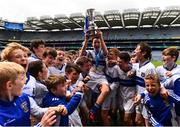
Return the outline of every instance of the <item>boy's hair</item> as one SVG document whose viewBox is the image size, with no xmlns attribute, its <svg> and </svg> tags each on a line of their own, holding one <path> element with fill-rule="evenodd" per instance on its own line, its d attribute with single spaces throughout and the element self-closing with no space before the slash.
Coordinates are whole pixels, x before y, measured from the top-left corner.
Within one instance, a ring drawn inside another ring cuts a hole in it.
<svg viewBox="0 0 180 127">
<path fill-rule="evenodd" d="M 49 55 L 54 56 L 52 57 L 56 58 L 57 54 L 56 50 L 54 48 L 48 47 L 46 48 L 45 49 L 45 50 L 43 54 L 43 57 L 47 57 Z"/>
<path fill-rule="evenodd" d="M 66 69 L 65 67 L 65 72 L 69 74 L 70 73 L 73 71 L 76 71 L 77 73 L 81 73 L 81 69 L 77 64 L 71 63 L 72 64 L 67 64 Z"/>
<path fill-rule="evenodd" d="M 120 52 L 119 51 L 117 48 L 111 48 L 110 47 L 109 52 L 113 52 L 116 56 L 118 56 Z"/>
<path fill-rule="evenodd" d="M 23 67 L 20 65 L 16 63 L 12 62 L 0 62 L 0 86 L 4 85 L 5 84 L 7 83 L 5 82 L 12 81 L 14 82 L 17 78 L 19 74 L 24 74 L 24 79 L 25 77 L 25 75 L 26 73 Z"/>
<path fill-rule="evenodd" d="M 173 47 L 169 47 L 169 48 L 164 49 L 162 53 L 162 55 L 166 55 L 164 56 L 170 55 L 171 57 L 175 56 L 176 60 L 175 58 L 175 62 L 176 62 L 179 56 L 179 50 L 178 52 L 177 48 Z"/>
<path fill-rule="evenodd" d="M 2 50 L 1 55 L 2 62 L 3 61 L 8 60 L 6 61 L 11 61 L 12 56 L 12 52 L 17 49 L 20 49 L 24 51 L 25 53 L 26 51 L 28 55 L 29 51 L 29 49 L 18 43 L 14 42 L 7 44 L 7 47 L 6 48 Z"/>
<path fill-rule="evenodd" d="M 55 51 L 63 51 L 64 53 L 64 49 L 59 47 L 54 48 L 57 50 Z"/>
<path fill-rule="evenodd" d="M 41 45 L 44 45 L 45 47 L 45 42 L 43 40 L 39 39 L 35 39 L 33 40 L 32 41 L 30 46 L 30 50 L 34 53 L 33 47 L 34 48 L 38 48 L 40 44 Z"/>
<path fill-rule="evenodd" d="M 72 62 L 72 55 L 68 54 L 65 54 L 65 58 L 69 58 Z"/>
<path fill-rule="evenodd" d="M 36 78 L 37 81 L 38 77 L 38 73 L 43 71 L 43 62 L 40 60 L 36 61 L 34 61 L 30 63 L 28 67 L 28 71 L 30 74 L 31 75 L 35 78 Z"/>
<path fill-rule="evenodd" d="M 91 59 L 85 56 L 81 56 L 83 57 L 79 57 L 76 62 L 76 64 L 80 66 L 81 68 L 85 63 L 92 62 Z"/>
<path fill-rule="evenodd" d="M 152 52 L 151 47 L 146 43 L 142 42 L 137 45 L 140 46 L 140 48 L 141 52 L 145 52 L 146 53 L 144 57 L 145 58 L 151 60 L 152 55 L 151 52 Z"/>
<path fill-rule="evenodd" d="M 48 90 L 51 91 L 53 89 L 57 89 L 57 86 L 61 84 L 65 84 L 66 80 L 64 76 L 58 75 L 51 75 L 48 77 L 49 78 L 45 80 L 45 84 L 46 84 Z"/>
<path fill-rule="evenodd" d="M 129 62 L 130 60 L 130 56 L 128 52 L 122 51 L 119 53 L 119 58 L 125 62 Z"/>
<path fill-rule="evenodd" d="M 160 87 L 160 80 L 158 74 L 149 74 L 145 75 L 145 80 L 153 80 L 155 84 L 156 82 Z"/>
</svg>

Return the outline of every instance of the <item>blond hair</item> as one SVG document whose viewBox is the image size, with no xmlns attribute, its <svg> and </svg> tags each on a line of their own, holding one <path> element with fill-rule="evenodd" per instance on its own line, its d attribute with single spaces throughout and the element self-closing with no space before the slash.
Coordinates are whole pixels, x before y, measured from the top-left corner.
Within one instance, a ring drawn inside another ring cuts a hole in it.
<svg viewBox="0 0 180 127">
<path fill-rule="evenodd" d="M 17 78 L 19 74 L 24 74 L 24 78 L 26 75 L 25 75 L 26 73 L 24 69 L 22 66 L 16 63 L 12 62 L 0 62 L 0 86 L 5 84 L 5 83 L 9 81 L 13 81 L 14 82 Z"/>
<path fill-rule="evenodd" d="M 57 86 L 61 84 L 65 84 L 66 80 L 64 76 L 56 75 L 50 75 L 46 81 L 45 82 L 46 85 L 48 90 L 51 91 L 53 89 L 57 89 Z"/>
<path fill-rule="evenodd" d="M 6 48 L 2 50 L 1 55 L 1 60 L 4 61 L 10 61 L 12 57 L 12 52 L 17 49 L 21 49 L 22 50 L 28 54 L 29 53 L 29 49 L 18 43 L 14 42 L 7 44 L 7 47 Z"/>
<path fill-rule="evenodd" d="M 148 74 L 145 76 L 145 80 L 153 80 L 153 83 L 157 83 L 160 87 L 160 80 L 158 75 L 156 74 Z"/>
</svg>

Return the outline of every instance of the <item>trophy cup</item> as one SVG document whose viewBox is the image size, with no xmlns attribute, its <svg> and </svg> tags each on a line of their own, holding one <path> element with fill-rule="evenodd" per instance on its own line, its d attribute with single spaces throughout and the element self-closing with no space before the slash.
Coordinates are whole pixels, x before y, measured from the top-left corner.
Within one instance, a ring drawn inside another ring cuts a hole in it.
<svg viewBox="0 0 180 127">
<path fill-rule="evenodd" d="M 97 33 L 96 29 L 97 31 L 97 26 L 94 21 L 94 9 L 87 9 L 86 14 L 88 17 L 88 21 L 89 25 L 88 29 L 90 37 L 92 37 L 96 35 Z"/>
</svg>

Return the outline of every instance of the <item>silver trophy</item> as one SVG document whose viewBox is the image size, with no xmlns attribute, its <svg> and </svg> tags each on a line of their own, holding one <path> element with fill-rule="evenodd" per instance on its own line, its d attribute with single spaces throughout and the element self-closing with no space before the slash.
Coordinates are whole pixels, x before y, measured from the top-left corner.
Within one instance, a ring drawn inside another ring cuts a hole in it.
<svg viewBox="0 0 180 127">
<path fill-rule="evenodd" d="M 86 14 L 88 16 L 89 26 L 88 28 L 89 34 L 91 37 L 96 35 L 97 34 L 97 30 L 96 32 L 97 29 L 97 26 L 94 21 L 94 16 L 95 18 L 94 14 L 94 10 L 96 9 L 87 9 Z"/>
</svg>

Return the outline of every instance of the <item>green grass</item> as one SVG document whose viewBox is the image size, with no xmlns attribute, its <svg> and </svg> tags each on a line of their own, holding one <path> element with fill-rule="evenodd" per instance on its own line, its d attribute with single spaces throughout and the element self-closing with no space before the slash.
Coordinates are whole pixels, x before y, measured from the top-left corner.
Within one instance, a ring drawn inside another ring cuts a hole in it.
<svg viewBox="0 0 180 127">
<path fill-rule="evenodd" d="M 156 60 L 152 61 L 152 63 L 153 63 L 155 67 L 159 66 L 163 64 L 162 61 L 154 61 Z M 176 63 L 179 65 L 180 65 L 180 61 L 179 59 Z"/>
</svg>

